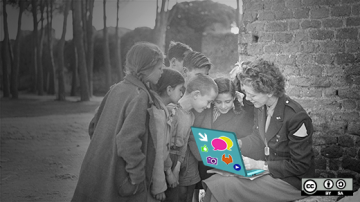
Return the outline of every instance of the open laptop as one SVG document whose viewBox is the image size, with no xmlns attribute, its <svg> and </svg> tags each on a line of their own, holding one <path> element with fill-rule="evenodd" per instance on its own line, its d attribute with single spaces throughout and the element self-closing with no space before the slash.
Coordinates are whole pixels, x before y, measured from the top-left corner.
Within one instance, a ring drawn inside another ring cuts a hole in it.
<svg viewBox="0 0 360 202">
<path fill-rule="evenodd" d="M 195 127 L 191 127 L 200 155 L 204 165 L 212 167 L 221 170 L 236 174 L 241 175 L 245 177 L 250 177 L 260 174 L 265 170 L 246 170 L 243 160 L 242 156 L 235 133 L 226 131 L 215 130 L 211 129 Z"/>
</svg>

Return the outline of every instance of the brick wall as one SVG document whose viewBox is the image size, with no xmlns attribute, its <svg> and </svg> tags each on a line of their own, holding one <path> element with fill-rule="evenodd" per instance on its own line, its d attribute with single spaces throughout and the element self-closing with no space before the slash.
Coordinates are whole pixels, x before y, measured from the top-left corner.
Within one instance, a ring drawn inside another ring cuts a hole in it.
<svg viewBox="0 0 360 202">
<path fill-rule="evenodd" d="M 240 60 L 246 56 L 259 56 L 274 62 L 280 67 L 287 79 L 287 94 L 295 99 L 305 108 L 312 118 L 315 129 L 313 146 L 316 157 L 316 172 L 321 177 L 353 177 L 355 187 L 360 186 L 360 0 L 243 0 L 244 12 L 243 19 L 245 31 L 239 36 Z"/>
</svg>

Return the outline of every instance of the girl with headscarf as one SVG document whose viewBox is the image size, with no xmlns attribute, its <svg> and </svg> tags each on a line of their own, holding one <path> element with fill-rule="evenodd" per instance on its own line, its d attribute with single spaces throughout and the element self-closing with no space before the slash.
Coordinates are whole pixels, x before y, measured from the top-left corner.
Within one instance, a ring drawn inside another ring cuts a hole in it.
<svg viewBox="0 0 360 202">
<path fill-rule="evenodd" d="M 90 127 L 92 132 L 90 134 L 91 140 L 81 167 L 79 178 L 72 201 L 82 201 L 87 202 L 94 201 L 147 201 L 154 164 L 156 139 L 149 131 L 149 117 L 148 110 L 153 103 L 153 96 L 149 89 L 149 84 L 156 84 L 161 76 L 162 72 L 164 56 L 160 49 L 156 45 L 145 42 L 141 42 L 134 45 L 128 52 L 126 58 L 126 75 L 123 81 L 112 86 L 103 99 L 95 116 L 91 122 Z"/>
</svg>

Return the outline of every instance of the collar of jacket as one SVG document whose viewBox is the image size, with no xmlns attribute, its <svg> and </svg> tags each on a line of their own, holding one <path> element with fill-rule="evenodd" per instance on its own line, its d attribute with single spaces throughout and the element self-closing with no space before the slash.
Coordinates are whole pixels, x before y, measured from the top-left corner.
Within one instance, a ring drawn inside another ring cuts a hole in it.
<svg viewBox="0 0 360 202">
<path fill-rule="evenodd" d="M 147 93 L 149 98 L 149 102 L 150 104 L 154 104 L 153 98 L 150 92 L 148 87 L 146 87 L 144 83 L 138 79 L 138 78 L 131 74 L 127 74 L 124 78 L 124 80 L 125 80 L 142 89 Z"/>
<path fill-rule="evenodd" d="M 266 134 L 267 141 L 269 141 L 273 136 L 277 134 L 277 133 L 280 129 L 282 127 L 283 121 L 285 114 L 284 115 L 285 110 L 285 106 L 288 101 L 289 98 L 285 95 L 284 95 L 280 97 L 279 97 L 278 101 L 274 110 L 274 112 L 271 118 L 270 124 Z"/>
</svg>

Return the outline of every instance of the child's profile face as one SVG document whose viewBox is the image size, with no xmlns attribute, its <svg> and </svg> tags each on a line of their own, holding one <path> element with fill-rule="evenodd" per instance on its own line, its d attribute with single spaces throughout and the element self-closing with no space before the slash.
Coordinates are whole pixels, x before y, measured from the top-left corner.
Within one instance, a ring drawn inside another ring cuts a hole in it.
<svg viewBox="0 0 360 202">
<path fill-rule="evenodd" d="M 170 68 L 174 69 L 178 71 L 183 74 L 183 61 L 184 60 L 180 61 L 175 58 L 173 58 L 170 63 Z"/>
<path fill-rule="evenodd" d="M 161 76 L 163 72 L 163 65 L 164 64 L 160 63 L 156 65 L 153 70 L 147 77 L 147 81 L 151 82 L 153 84 L 157 84 L 157 83 Z"/>
<path fill-rule="evenodd" d="M 233 108 L 234 101 L 234 97 L 229 93 L 220 93 L 222 94 L 218 94 L 214 101 L 214 106 L 218 109 L 221 114 L 225 114 L 232 108 Z"/>
<path fill-rule="evenodd" d="M 209 93 L 203 95 L 202 96 L 200 92 L 194 96 L 193 105 L 194 110 L 195 110 L 200 113 L 205 109 L 208 108 L 210 108 L 210 105 L 215 98 L 216 98 L 217 94 L 214 89 L 211 89 L 211 91 L 209 91 Z"/>
<path fill-rule="evenodd" d="M 177 103 L 179 100 L 183 95 L 183 91 L 182 89 L 184 88 L 184 84 L 180 84 L 178 85 L 174 88 L 170 87 L 170 89 L 168 93 L 168 94 L 170 98 L 172 103 Z"/>
</svg>

